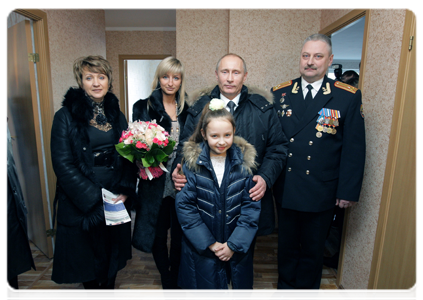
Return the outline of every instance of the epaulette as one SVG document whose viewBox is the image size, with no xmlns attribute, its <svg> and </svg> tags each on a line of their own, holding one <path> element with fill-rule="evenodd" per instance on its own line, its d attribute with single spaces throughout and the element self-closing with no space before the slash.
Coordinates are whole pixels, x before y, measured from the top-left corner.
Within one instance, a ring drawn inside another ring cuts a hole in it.
<svg viewBox="0 0 423 300">
<path fill-rule="evenodd" d="M 290 80 L 273 87 L 273 91 L 275 91 L 282 88 L 292 85 L 292 80 Z"/>
<path fill-rule="evenodd" d="M 357 92 L 358 88 L 356 88 L 352 86 L 342 82 L 338 81 L 336 81 L 334 85 L 335 87 L 345 90 L 354 94 Z"/>
</svg>

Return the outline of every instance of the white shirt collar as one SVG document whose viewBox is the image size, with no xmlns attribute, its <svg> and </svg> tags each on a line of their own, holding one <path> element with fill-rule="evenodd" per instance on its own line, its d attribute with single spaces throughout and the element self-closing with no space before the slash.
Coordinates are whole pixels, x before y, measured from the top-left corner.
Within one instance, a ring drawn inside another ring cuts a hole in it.
<svg viewBox="0 0 423 300">
<path fill-rule="evenodd" d="M 317 94 L 321 87 L 324 79 L 324 77 L 322 77 L 322 78 L 312 83 L 308 83 L 303 77 L 301 81 L 301 82 L 303 94 L 304 96 L 305 97 L 308 92 L 307 84 L 311 84 L 313 87 L 312 93 L 313 99 L 316 94 Z"/>
<path fill-rule="evenodd" d="M 224 101 L 225 102 L 225 106 L 228 111 L 229 111 L 229 107 L 227 105 L 229 101 L 231 101 L 235 103 L 234 111 L 235 110 L 236 110 L 239 104 L 239 100 L 240 100 L 241 93 L 239 93 L 234 99 L 230 100 L 224 96 L 225 95 L 220 94 L 220 99 Z"/>
</svg>

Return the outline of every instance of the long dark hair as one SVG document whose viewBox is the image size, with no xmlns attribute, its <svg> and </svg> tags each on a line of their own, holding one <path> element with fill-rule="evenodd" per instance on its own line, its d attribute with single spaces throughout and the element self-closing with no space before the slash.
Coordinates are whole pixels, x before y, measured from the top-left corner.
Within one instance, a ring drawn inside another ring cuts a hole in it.
<svg viewBox="0 0 423 300">
<path fill-rule="evenodd" d="M 222 109 L 212 110 L 209 108 L 210 104 L 206 104 L 204 108 L 203 109 L 200 119 L 194 131 L 189 140 L 198 143 L 202 142 L 204 140 L 201 131 L 202 129 L 205 134 L 208 125 L 212 119 L 217 118 L 221 118 L 219 117 L 226 118 L 232 125 L 235 133 L 236 124 L 233 115 L 223 107 Z"/>
</svg>

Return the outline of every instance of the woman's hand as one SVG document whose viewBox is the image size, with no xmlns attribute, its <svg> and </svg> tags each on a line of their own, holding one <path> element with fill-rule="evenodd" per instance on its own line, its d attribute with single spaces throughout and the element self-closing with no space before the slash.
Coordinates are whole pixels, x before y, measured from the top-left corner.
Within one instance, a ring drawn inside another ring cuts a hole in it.
<svg viewBox="0 0 423 300">
<path fill-rule="evenodd" d="M 126 201 L 127 197 L 126 195 L 119 194 L 121 195 L 117 195 L 119 196 L 115 198 L 112 198 L 112 201 L 116 202 L 115 203 L 119 201 L 122 201 L 124 203 Z"/>
<path fill-rule="evenodd" d="M 223 249 L 223 244 L 219 242 L 216 241 L 215 243 L 209 246 L 209 248 L 212 252 L 216 253 L 218 251 Z"/>
<path fill-rule="evenodd" d="M 234 253 L 234 251 L 229 248 L 226 242 L 225 243 L 221 245 L 223 246 L 220 251 L 215 252 L 215 255 L 222 261 L 229 261 L 233 255 Z"/>
</svg>

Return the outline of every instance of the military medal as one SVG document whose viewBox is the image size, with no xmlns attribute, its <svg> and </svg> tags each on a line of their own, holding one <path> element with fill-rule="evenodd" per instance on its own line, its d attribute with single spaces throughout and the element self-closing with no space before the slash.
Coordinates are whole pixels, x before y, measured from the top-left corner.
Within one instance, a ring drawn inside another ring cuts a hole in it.
<svg viewBox="0 0 423 300">
<path fill-rule="evenodd" d="M 339 126 L 339 121 L 340 115 L 341 117 L 340 111 L 326 108 L 322 108 L 319 112 L 319 116 L 316 121 L 317 122 L 316 129 L 318 131 L 316 134 L 317 137 L 321 137 L 321 132 L 326 133 L 334 135 L 338 132 L 335 128 L 335 127 Z"/>
<path fill-rule="evenodd" d="M 289 108 L 286 112 L 287 117 L 290 117 L 292 114 L 292 110 L 290 109 Z"/>
<path fill-rule="evenodd" d="M 320 131 L 316 133 L 316 137 L 319 138 L 323 137 L 322 136 L 322 131 L 321 133 Z"/>
</svg>

